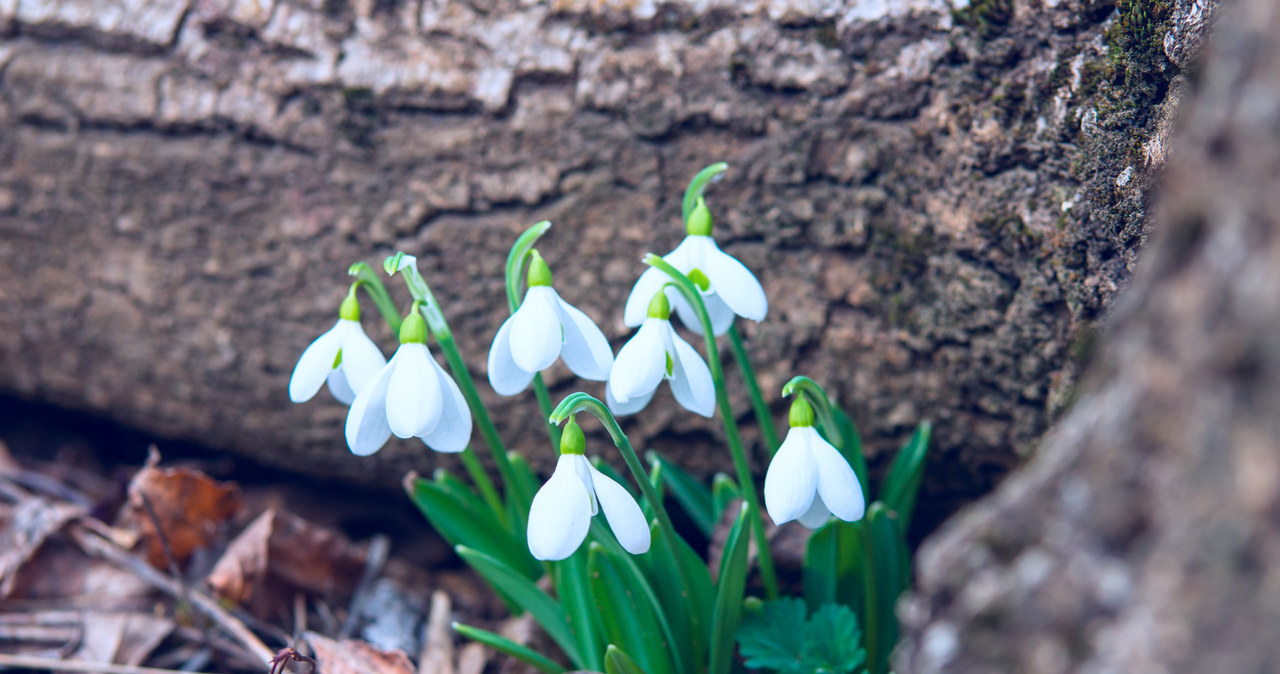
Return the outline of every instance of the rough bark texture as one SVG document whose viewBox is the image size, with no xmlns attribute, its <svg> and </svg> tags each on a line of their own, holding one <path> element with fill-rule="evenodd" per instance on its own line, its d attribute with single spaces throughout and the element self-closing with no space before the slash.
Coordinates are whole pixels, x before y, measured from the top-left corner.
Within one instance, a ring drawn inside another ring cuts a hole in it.
<svg viewBox="0 0 1280 674">
<path fill-rule="evenodd" d="M 94 412 L 152 432 L 239 451 L 294 468 L 391 483 L 408 467 L 430 468 L 421 444 L 395 443 L 371 461 L 351 458 L 341 440 L 342 407 L 328 400 L 291 407 L 285 394 L 288 374 L 305 344 L 332 324 L 351 261 L 377 261 L 397 248 L 416 254 L 480 379 L 489 340 L 505 316 L 501 266 L 514 234 L 541 218 L 556 222 L 543 247 L 563 296 L 598 319 L 617 348 L 627 336 L 619 311 L 646 251 L 664 253 L 679 242 L 679 191 L 701 165 L 726 159 L 733 169 L 710 193 L 721 245 L 757 271 L 773 303 L 767 321 L 744 327 L 767 394 L 795 373 L 814 375 L 852 409 L 877 460 L 923 417 L 936 421 L 936 449 L 924 494 L 934 508 L 983 492 L 1020 459 L 1072 392 L 1075 367 L 1101 308 L 1126 277 L 1144 230 L 1145 190 L 1162 163 L 1178 74 L 1201 32 L 1200 15 L 1180 3 L 985 0 L 958 11 L 943 1 L 638 3 L 393 0 L 0 0 L 0 316 L 0 391 Z M 715 423 L 689 418 L 664 393 L 635 426 L 638 446 L 661 448 L 700 470 L 727 467 Z M 511 401 L 493 398 L 501 431 L 533 449 L 542 441 L 531 396 Z M 557 397 L 580 387 L 557 368 L 549 378 Z"/>
<path fill-rule="evenodd" d="M 1041 447 L 1033 461 L 928 541 L 917 558 L 918 592 L 904 607 L 908 637 L 899 652 L 898 672 L 1272 672 L 1280 663 L 1280 414 L 1280 133 L 1280 7 L 1270 0 L 1241 0 L 1218 26 L 1173 151 L 1153 240 L 1132 285 L 1117 301 L 1098 364 L 1077 404 Z"/>
</svg>

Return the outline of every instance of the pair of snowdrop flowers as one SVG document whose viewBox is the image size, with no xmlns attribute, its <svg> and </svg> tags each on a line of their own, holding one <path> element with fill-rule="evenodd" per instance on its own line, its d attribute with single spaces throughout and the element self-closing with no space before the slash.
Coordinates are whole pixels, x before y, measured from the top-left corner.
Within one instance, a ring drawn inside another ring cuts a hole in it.
<svg viewBox="0 0 1280 674">
<path fill-rule="evenodd" d="M 392 434 L 400 438 L 419 437 L 429 448 L 443 452 L 459 452 L 466 448 L 473 430 L 470 411 L 456 383 L 431 356 L 426 345 L 427 327 L 416 303 L 402 322 L 399 335 L 400 345 L 389 362 L 363 331 L 359 321 L 359 308 L 354 285 L 340 308 L 339 322 L 306 348 L 295 367 L 289 386 L 291 401 L 300 403 L 311 399 L 326 381 L 333 396 L 350 407 L 345 426 L 346 441 L 353 454 L 366 457 L 380 450 Z"/>
<path fill-rule="evenodd" d="M 531 554 L 538 560 L 562 560 L 572 555 L 586 538 L 592 517 L 602 512 L 619 543 L 631 554 L 642 554 L 648 551 L 651 541 L 648 522 L 636 500 L 624 487 L 595 468 L 585 456 L 585 438 L 575 419 L 570 417 L 561 434 L 561 453 L 552 475 L 535 495 L 530 507 L 527 530 L 527 540 Z"/>
<path fill-rule="evenodd" d="M 796 519 L 807 528 L 815 529 L 826 523 L 832 515 L 849 522 L 860 520 L 865 513 L 865 499 L 859 481 L 849 464 L 836 448 L 824 439 L 814 427 L 815 416 L 811 406 L 802 398 L 797 398 L 790 408 L 790 430 L 767 469 L 764 487 L 765 508 L 777 526 Z"/>
</svg>

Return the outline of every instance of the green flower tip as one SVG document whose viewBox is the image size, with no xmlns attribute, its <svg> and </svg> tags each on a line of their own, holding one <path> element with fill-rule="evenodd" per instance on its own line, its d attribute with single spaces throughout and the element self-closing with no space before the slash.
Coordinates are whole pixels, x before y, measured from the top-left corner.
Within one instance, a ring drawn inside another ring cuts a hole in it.
<svg viewBox="0 0 1280 674">
<path fill-rule="evenodd" d="M 530 251 L 530 260 L 527 273 L 527 279 L 528 287 L 548 286 L 552 286 L 552 274 L 547 264 L 538 251 L 535 249 Z"/>
<path fill-rule="evenodd" d="M 710 236 L 712 231 L 712 217 L 703 197 L 699 197 L 694 207 L 691 211 L 686 221 L 686 235 Z"/>
<path fill-rule="evenodd" d="M 709 291 L 710 287 L 710 282 L 708 277 L 699 268 L 694 268 L 687 274 L 687 278 L 696 285 L 701 292 L 705 293 Z"/>
<path fill-rule="evenodd" d="M 360 321 L 360 312 L 359 303 L 356 294 L 357 284 L 353 284 L 350 289 L 348 294 L 341 303 L 339 313 L 341 320 Z"/>
<path fill-rule="evenodd" d="M 401 324 L 399 335 L 399 340 L 401 344 L 419 343 L 424 344 L 427 342 L 427 334 L 428 330 L 425 320 L 418 309 L 419 303 L 415 302 L 410 312 L 404 319 Z"/>
<path fill-rule="evenodd" d="M 668 320 L 671 312 L 670 303 L 665 294 L 665 287 L 655 294 L 650 303 L 647 312 L 647 316 L 651 318 L 657 318 L 663 320 Z"/>
<path fill-rule="evenodd" d="M 813 409 L 802 395 L 794 400 L 790 409 L 789 420 L 791 427 L 810 427 L 814 425 L 815 421 L 815 417 Z"/>
<path fill-rule="evenodd" d="M 560 444 L 560 454 L 577 455 L 585 455 L 585 438 L 583 433 L 574 416 L 570 416 L 567 421 L 562 432 Z"/>
</svg>

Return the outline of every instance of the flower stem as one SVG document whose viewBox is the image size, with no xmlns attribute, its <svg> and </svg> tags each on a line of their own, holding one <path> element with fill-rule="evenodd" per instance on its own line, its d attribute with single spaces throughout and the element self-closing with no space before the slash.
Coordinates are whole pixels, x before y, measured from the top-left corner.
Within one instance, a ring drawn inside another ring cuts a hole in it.
<svg viewBox="0 0 1280 674">
<path fill-rule="evenodd" d="M 540 372 L 534 375 L 533 386 L 538 403 L 544 418 L 548 420 L 553 410 L 549 393 L 541 374 Z M 559 448 L 561 431 L 558 425 L 549 421 L 545 421 L 547 429 L 553 448 Z"/>
<path fill-rule="evenodd" d="M 401 315 L 385 286 L 377 275 L 367 263 L 362 261 L 354 264 L 348 270 L 349 275 L 357 277 L 356 283 L 363 287 L 366 293 L 374 303 L 391 330 L 392 334 L 398 334 L 401 322 Z"/>
<path fill-rule="evenodd" d="M 742 374 L 762 436 L 771 456 L 775 454 L 780 445 L 776 429 L 768 407 L 764 401 L 752 366 L 735 322 L 731 324 L 728 333 L 732 352 Z"/>
<path fill-rule="evenodd" d="M 504 485 L 514 487 L 515 483 L 513 470 L 507 457 L 505 448 L 475 387 L 473 379 L 453 339 L 448 324 L 428 286 L 418 270 L 416 264 L 406 264 L 401 271 L 407 286 L 415 299 L 423 303 L 420 308 L 433 335 L 439 344 L 457 384 L 479 426 Z M 473 478 L 491 506 L 503 521 L 509 521 L 496 490 L 485 472 L 472 473 Z M 395 272 L 403 252 L 390 257 L 384 265 Z"/>
<path fill-rule="evenodd" d="M 644 259 L 645 263 L 664 271 L 698 314 L 706 344 L 708 363 L 717 393 L 717 403 L 742 494 L 749 505 L 752 529 L 757 542 L 759 565 L 767 597 L 771 600 L 779 598 L 778 582 L 770 551 L 766 540 L 760 502 L 753 476 L 743 448 L 735 419 L 728 398 L 727 389 L 711 322 L 700 293 L 692 281 L 660 257 L 649 253 Z"/>
</svg>

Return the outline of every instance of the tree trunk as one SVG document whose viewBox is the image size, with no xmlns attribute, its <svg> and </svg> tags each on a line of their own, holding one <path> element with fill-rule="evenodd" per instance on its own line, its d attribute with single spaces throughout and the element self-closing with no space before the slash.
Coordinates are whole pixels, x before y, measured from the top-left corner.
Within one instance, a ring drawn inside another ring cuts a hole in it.
<svg viewBox="0 0 1280 674">
<path fill-rule="evenodd" d="M 370 461 L 351 456 L 342 442 L 343 407 L 328 399 L 291 406 L 285 384 L 302 348 L 333 323 L 352 261 L 377 262 L 398 248 L 417 255 L 475 375 L 483 381 L 488 344 L 506 314 L 501 269 L 515 234 L 542 218 L 556 224 L 541 246 L 562 296 L 598 320 L 617 349 L 628 335 L 619 310 L 647 252 L 667 253 L 680 240 L 679 199 L 686 181 L 705 164 L 725 159 L 733 168 L 708 194 L 721 245 L 758 273 L 772 302 L 767 320 L 743 326 L 765 392 L 782 418 L 778 387 L 794 374 L 811 374 L 848 406 L 863 430 L 874 468 L 925 417 L 937 425 L 923 520 L 991 487 L 1029 449 L 1073 392 L 1076 364 L 1088 353 L 1095 320 L 1127 275 L 1143 236 L 1146 189 L 1161 166 L 1181 70 L 1198 43 L 1202 17 L 1187 3 L 985 0 L 959 10 L 941 0 L 887 3 L 587 2 L 300 0 L 0 0 L 0 231 L 1 392 L 97 413 L 162 436 L 197 441 L 300 470 L 386 483 L 438 461 L 417 442 L 394 443 Z M 663 395 L 629 427 L 639 447 L 658 449 L 703 473 L 729 466 L 715 423 L 690 417 Z M 499 400 L 481 384 L 501 430 L 543 468 L 551 463 L 531 396 Z M 580 388 L 602 397 L 602 385 L 574 381 L 559 365 L 548 374 L 554 398 Z M 746 418 L 747 400 L 735 394 L 733 413 Z M 374 332 L 388 352 L 395 342 L 383 328 Z"/>
<path fill-rule="evenodd" d="M 1280 7 L 1270 0 L 1240 0 L 1217 26 L 1173 151 L 1152 243 L 1131 286 L 1118 300 L 1087 390 L 1042 446 L 1034 460 L 930 540 L 917 558 L 918 592 L 905 608 L 908 638 L 899 651 L 898 672 L 1265 672 L 1280 666 L 1280 585 L 1276 581 L 1280 548 L 1280 302 Z"/>
</svg>

